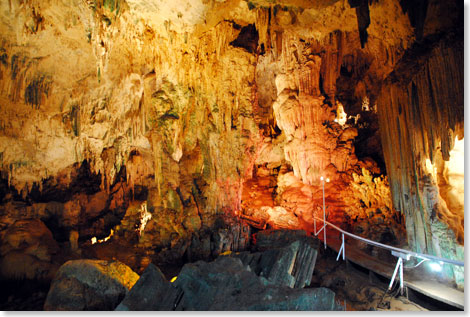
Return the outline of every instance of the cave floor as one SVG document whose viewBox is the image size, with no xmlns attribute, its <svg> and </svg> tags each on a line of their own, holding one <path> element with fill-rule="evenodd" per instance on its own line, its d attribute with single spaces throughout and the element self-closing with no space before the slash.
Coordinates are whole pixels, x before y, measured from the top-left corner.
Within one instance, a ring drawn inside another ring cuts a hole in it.
<svg viewBox="0 0 470 317">
<path fill-rule="evenodd" d="M 423 265 L 413 269 L 406 269 L 407 263 L 405 263 L 404 278 L 408 291 L 404 296 L 399 296 L 396 283 L 391 293 L 386 291 L 396 263 L 396 259 L 389 251 L 368 247 L 356 240 L 346 239 L 346 261 L 340 260 L 336 261 L 337 253 L 341 245 L 340 237 L 336 231 L 328 230 L 327 235 L 328 248 L 324 249 L 321 242 L 312 280 L 311 287 L 326 287 L 331 289 L 335 292 L 337 300 L 349 311 L 384 310 L 397 311 L 450 310 L 464 309 L 464 293 L 456 289 L 452 283 L 436 275 L 432 276 L 426 272 Z M 132 268 L 140 274 L 151 260 L 151 255 L 140 253 L 128 243 L 121 241 L 114 241 L 81 248 L 81 255 L 75 254 L 69 258 L 92 258 L 112 260 L 116 259 L 131 264 Z M 4 295 L 0 301 L 0 310 L 41 310 L 48 291 L 48 285 L 28 285 L 20 282 L 7 288 L 18 290 Z M 184 263 L 179 264 L 159 266 L 168 280 L 178 275 Z M 318 238 L 323 239 L 322 232 Z"/>
<path fill-rule="evenodd" d="M 415 268 L 407 268 L 409 265 L 405 262 L 405 266 L 403 271 L 404 281 L 404 286 L 426 296 L 442 303 L 449 309 L 464 309 L 465 300 L 464 291 L 459 290 L 456 286 L 454 282 L 445 278 L 441 274 L 429 272 L 423 264 Z M 360 241 L 349 238 L 345 238 L 346 250 L 345 254 L 347 260 L 387 279 L 388 284 L 394 271 L 397 260 L 389 251 L 382 249 L 366 246 Z M 332 249 L 337 253 L 341 246 L 341 236 L 333 229 L 327 231 L 327 241 L 328 247 Z M 320 239 L 323 243 L 323 232 L 318 235 Z M 394 283 L 398 284 L 397 278 Z"/>
</svg>

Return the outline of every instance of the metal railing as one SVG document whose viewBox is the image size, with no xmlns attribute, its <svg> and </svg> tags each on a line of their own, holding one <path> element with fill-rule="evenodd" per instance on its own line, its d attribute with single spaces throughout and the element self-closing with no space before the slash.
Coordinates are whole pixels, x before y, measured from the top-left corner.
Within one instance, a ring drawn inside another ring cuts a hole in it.
<svg viewBox="0 0 470 317">
<path fill-rule="evenodd" d="M 336 260 L 338 261 L 340 256 L 345 260 L 345 246 L 346 248 L 344 237 L 345 235 L 368 244 L 385 249 L 390 250 L 394 256 L 398 258 L 395 268 L 388 290 L 390 290 L 399 271 L 400 287 L 401 294 L 403 295 L 403 260 L 409 260 L 411 256 L 427 261 L 428 260 L 460 266 L 464 266 L 464 262 L 420 253 L 387 245 L 365 238 L 353 234 L 346 231 L 327 221 L 326 222 L 325 207 L 323 209 L 323 219 L 314 216 L 314 233 L 316 237 L 323 229 L 324 237 L 324 247 L 327 248 L 326 235 L 326 227 L 329 226 L 341 233 L 342 239 L 342 243 Z M 322 228 L 318 231 L 316 231 L 316 220 L 319 220 L 323 222 Z"/>
<path fill-rule="evenodd" d="M 342 243 L 337 255 L 336 261 L 338 261 L 341 254 L 344 261 L 345 259 L 345 246 L 346 248 L 344 237 L 346 235 L 350 237 L 364 242 L 371 245 L 390 250 L 393 256 L 398 257 L 397 263 L 389 285 L 388 290 L 391 290 L 394 281 L 398 272 L 399 272 L 400 286 L 400 292 L 403 296 L 404 285 L 403 287 L 403 259 L 408 260 L 413 256 L 423 260 L 421 263 L 428 260 L 460 266 L 464 266 L 464 262 L 450 259 L 442 258 L 435 256 L 419 253 L 399 248 L 390 246 L 368 239 L 352 234 L 327 221 L 326 222 L 325 191 L 325 181 L 329 182 L 328 178 L 325 180 L 323 176 L 320 179 L 322 183 L 323 195 L 323 219 L 318 218 L 313 215 L 314 221 L 314 233 L 316 237 L 323 229 L 324 243 L 325 250 L 327 246 L 326 226 L 328 225 L 342 234 Z M 317 233 L 316 228 L 316 219 L 323 221 L 323 226 Z"/>
</svg>

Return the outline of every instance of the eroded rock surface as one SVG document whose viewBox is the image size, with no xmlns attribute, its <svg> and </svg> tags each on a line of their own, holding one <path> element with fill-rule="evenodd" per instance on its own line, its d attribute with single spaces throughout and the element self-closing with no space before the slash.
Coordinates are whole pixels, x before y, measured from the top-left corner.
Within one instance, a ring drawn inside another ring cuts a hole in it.
<svg viewBox="0 0 470 317">
<path fill-rule="evenodd" d="M 288 287 L 272 286 L 266 279 L 257 276 L 243 265 L 240 259 L 229 257 L 220 257 L 213 262 L 207 263 L 201 261 L 185 265 L 174 284 L 183 290 L 184 294 L 177 307 L 178 310 L 272 310 L 289 310 L 293 311 L 302 310 L 337 310 L 341 309 L 336 305 L 334 293 L 325 288 L 309 289 L 292 289 Z"/>
<path fill-rule="evenodd" d="M 230 249 L 231 240 L 246 246 L 246 229 L 207 234 L 206 218 L 215 215 L 243 218 L 256 228 L 313 229 L 313 216 L 322 217 L 322 176 L 331 180 L 324 186 L 328 220 L 346 229 L 375 240 L 453 258 L 463 258 L 463 207 L 462 172 L 448 171 L 455 138 L 463 139 L 463 12 L 460 1 L 422 1 L 417 7 L 400 0 L 367 1 L 241 0 L 209 1 L 168 1 L 102 0 L 84 1 L 46 0 L 38 1 L 3 1 L 0 5 L 0 229 L 1 233 L 19 220 L 33 217 L 44 222 L 57 242 L 79 255 L 82 250 L 110 259 L 120 256 L 103 241 L 140 248 L 141 252 L 124 254 L 130 265 L 143 269 L 154 256 L 167 261 L 212 256 Z"/>
<path fill-rule="evenodd" d="M 53 238 L 52 234 L 42 221 L 38 219 L 26 219 L 22 220 L 18 220 L 0 235 L 0 274 L 3 279 L 26 279 L 48 281 L 50 282 L 59 266 L 53 260 L 53 256 L 58 252 L 59 247 L 57 243 Z"/>
<path fill-rule="evenodd" d="M 266 278 L 271 283 L 278 285 L 288 286 L 292 288 L 302 288 L 310 285 L 311 278 L 315 267 L 315 263 L 317 255 L 318 240 L 310 241 L 303 239 L 291 243 L 281 248 L 271 248 L 263 252 L 257 252 L 253 253 L 247 252 L 235 253 L 232 256 L 241 260 L 244 265 L 248 265 L 252 271 L 258 275 Z"/>
<path fill-rule="evenodd" d="M 99 260 L 76 260 L 67 262 L 61 266 L 53 280 L 44 305 L 44 310 L 80 311 L 83 310 L 114 310 L 139 278 L 139 276 L 124 264 L 117 261 L 111 262 Z"/>
<path fill-rule="evenodd" d="M 138 280 L 130 290 L 124 299 L 116 308 L 117 311 L 167 311 L 174 310 L 175 306 L 181 295 L 181 290 L 174 287 L 171 283 L 167 281 L 165 277 L 158 267 L 150 263 Z"/>
</svg>

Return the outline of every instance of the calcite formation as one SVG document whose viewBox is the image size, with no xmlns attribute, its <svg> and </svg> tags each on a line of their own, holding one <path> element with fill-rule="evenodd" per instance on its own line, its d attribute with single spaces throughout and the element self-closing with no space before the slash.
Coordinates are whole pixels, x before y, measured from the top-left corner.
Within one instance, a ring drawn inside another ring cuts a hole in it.
<svg viewBox="0 0 470 317">
<path fill-rule="evenodd" d="M 463 70 L 460 63 L 463 58 L 463 43 L 459 34 L 450 34 L 423 43 L 431 47 L 418 62 L 410 62 L 409 58 L 404 59 L 387 81 L 380 95 L 381 103 L 387 106 L 379 108 L 380 127 L 383 131 L 384 156 L 386 157 L 387 170 L 392 180 L 393 198 L 394 204 L 405 213 L 409 243 L 420 251 L 463 260 L 464 222 L 463 195 L 458 198 L 448 195 L 450 183 L 456 184 L 463 175 L 463 171 L 451 174 L 447 172 L 452 148 L 457 140 L 463 140 L 464 135 L 463 94 Z M 417 72 L 410 74 L 402 68 L 415 67 Z M 455 273 L 460 281 L 464 278 L 458 268 Z M 463 183 L 456 187 L 463 189 Z"/>
<path fill-rule="evenodd" d="M 5 235 L 19 219 L 40 219 L 51 231 L 54 239 L 77 257 L 81 252 L 108 259 L 120 257 L 138 271 L 153 259 L 163 262 L 201 258 L 249 246 L 250 225 L 259 229 L 282 228 L 313 230 L 314 216 L 322 217 L 324 184 L 327 219 L 353 232 L 388 244 L 407 245 L 414 250 L 455 258 L 463 257 L 463 201 L 462 172 L 452 168 L 461 148 L 453 146 L 463 139 L 463 16 L 457 1 L 417 1 L 418 7 L 396 0 L 367 1 L 243 0 L 192 1 L 174 0 L 77 0 L 13 1 L 0 2 L 0 234 Z M 119 244 L 131 250 L 116 255 Z"/>
</svg>

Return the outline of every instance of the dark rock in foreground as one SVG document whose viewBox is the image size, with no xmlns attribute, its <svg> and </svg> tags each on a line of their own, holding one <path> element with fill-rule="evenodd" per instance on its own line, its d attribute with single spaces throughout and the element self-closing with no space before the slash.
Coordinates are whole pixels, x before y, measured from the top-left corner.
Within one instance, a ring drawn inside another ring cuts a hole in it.
<svg viewBox="0 0 470 317">
<path fill-rule="evenodd" d="M 304 231 L 296 230 L 283 230 L 281 231 L 269 231 L 265 233 L 257 233 L 257 248 L 266 251 L 257 253 L 244 252 L 232 254 L 233 257 L 240 258 L 244 265 L 249 265 L 252 271 L 258 275 L 264 277 L 269 281 L 276 285 L 282 285 L 294 288 L 302 288 L 310 285 L 317 256 L 318 240 L 307 236 Z M 271 249 L 267 248 L 271 245 Z"/>
<path fill-rule="evenodd" d="M 169 282 L 165 278 L 165 277 L 158 267 L 150 263 L 139 279 L 116 309 L 118 311 L 158 311 L 165 311 L 174 310 L 178 299 L 181 295 L 181 290 L 177 289 Z"/>
<path fill-rule="evenodd" d="M 307 236 L 307 233 L 303 230 L 289 230 L 285 229 L 281 230 L 273 229 L 266 230 L 260 231 L 255 234 L 255 240 L 256 242 L 254 246 L 253 251 L 264 251 L 276 248 L 280 248 L 285 247 L 291 244 L 292 242 L 306 240 L 314 249 L 318 248 L 319 244 L 319 240 L 311 236 Z"/>
<path fill-rule="evenodd" d="M 157 267 L 151 263 L 139 280 L 116 310 L 163 310 L 232 311 L 274 311 L 283 310 L 290 311 L 303 310 L 318 311 L 343 310 L 335 302 L 335 293 L 326 288 L 300 288 L 310 284 L 317 254 L 318 240 L 308 236 L 302 231 L 276 231 L 263 233 L 260 237 L 262 252 L 251 253 L 249 252 L 233 253 L 229 256 L 222 256 L 211 262 L 200 261 L 184 265 L 175 282 L 170 284 Z"/>
<path fill-rule="evenodd" d="M 99 260 L 74 260 L 69 261 L 62 265 L 54 278 L 44 306 L 44 310 L 70 310 L 74 311 L 89 310 L 113 310 L 122 300 L 128 291 L 138 280 L 139 276 L 126 265 L 117 261 L 111 262 Z"/>
<path fill-rule="evenodd" d="M 140 278 L 127 266 L 119 262 L 88 260 L 69 261 L 60 268 L 53 282 L 44 306 L 44 310 L 99 310 L 142 311 L 147 310 L 158 311 L 181 310 L 208 311 L 294 311 L 298 310 L 319 311 L 343 310 L 335 301 L 335 293 L 327 288 L 301 288 L 310 283 L 317 253 L 318 241 L 299 232 L 283 232 L 264 237 L 267 246 L 270 239 L 274 239 L 272 245 L 276 248 L 254 253 L 245 252 L 234 253 L 230 256 L 221 256 L 212 262 L 200 261 L 184 265 L 176 280 L 172 283 L 168 282 L 158 267 L 152 264 L 148 266 Z"/>
<path fill-rule="evenodd" d="M 176 303 L 176 310 L 224 310 L 228 311 L 241 310 L 264 310 L 268 311 L 287 310 L 328 311 L 342 309 L 335 302 L 335 293 L 325 288 L 294 289 L 284 286 L 274 286 L 263 277 L 259 277 L 242 264 L 241 259 L 230 257 L 221 257 L 210 263 L 199 261 L 195 263 L 185 265 L 174 284 L 181 289 L 184 293 L 179 303 Z"/>
</svg>

